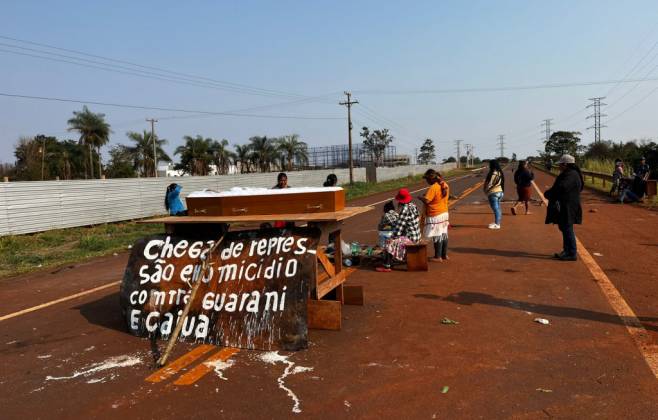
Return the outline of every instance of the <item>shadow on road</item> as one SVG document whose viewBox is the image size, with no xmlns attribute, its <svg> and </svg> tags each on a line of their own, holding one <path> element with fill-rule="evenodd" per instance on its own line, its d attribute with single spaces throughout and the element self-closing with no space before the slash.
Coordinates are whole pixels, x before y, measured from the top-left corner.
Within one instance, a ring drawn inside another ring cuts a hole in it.
<svg viewBox="0 0 658 420">
<path fill-rule="evenodd" d="M 498 298 L 489 294 L 463 291 L 443 298 L 437 295 L 425 294 L 420 294 L 414 295 L 414 297 L 435 300 L 440 299 L 462 305 L 468 305 L 479 304 L 504 307 L 521 311 L 525 311 L 548 316 L 581 319 L 626 326 L 626 323 L 618 315 L 579 308 L 557 306 L 507 299 Z M 638 317 L 645 329 L 658 332 L 658 325 L 647 324 L 658 321 L 658 317 Z"/>
<path fill-rule="evenodd" d="M 122 316 L 119 301 L 119 292 L 105 296 L 98 300 L 86 303 L 82 305 L 75 307 L 80 313 L 89 323 L 106 328 L 128 333 L 124 320 Z"/>
<path fill-rule="evenodd" d="M 450 248 L 450 251 L 459 253 L 470 254 L 492 255 L 506 257 L 518 257 L 540 259 L 546 260 L 547 259 L 552 259 L 552 256 L 544 254 L 537 254 L 529 253 L 521 251 L 510 251 L 497 249 L 485 248 L 459 247 Z"/>
</svg>

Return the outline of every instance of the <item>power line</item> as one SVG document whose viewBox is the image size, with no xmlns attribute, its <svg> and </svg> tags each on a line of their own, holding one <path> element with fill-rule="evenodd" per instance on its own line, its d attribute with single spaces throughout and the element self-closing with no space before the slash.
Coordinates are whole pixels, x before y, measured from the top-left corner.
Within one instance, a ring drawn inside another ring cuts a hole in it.
<svg viewBox="0 0 658 420">
<path fill-rule="evenodd" d="M 110 62 L 124 64 L 131 66 L 149 70 L 154 70 L 158 72 L 177 76 L 181 76 L 222 85 L 229 89 L 234 89 L 242 90 L 242 93 L 250 92 L 253 94 L 264 94 L 278 96 L 303 96 L 297 94 L 270 89 L 261 88 L 248 85 L 214 79 L 206 77 L 193 75 L 175 71 L 171 71 L 163 68 L 135 63 L 129 61 L 111 58 L 95 54 L 92 54 L 77 50 L 59 47 L 52 45 L 25 40 L 17 38 L 0 35 L 1 39 L 9 40 L 15 42 L 47 48 L 59 51 L 69 52 L 78 55 L 95 58 Z M 17 46 L 13 46 L 14 48 L 27 49 L 26 47 Z M 48 54 L 55 54 L 55 53 L 44 51 L 39 51 Z M 73 58 L 79 60 L 85 60 L 80 58 Z M 104 65 L 111 65 L 106 63 Z"/>
<path fill-rule="evenodd" d="M 226 116 L 254 118 L 279 119 L 314 120 L 341 120 L 341 117 L 318 116 L 275 115 L 255 114 L 250 114 L 231 112 L 208 111 L 161 107 L 112 103 L 94 101 L 62 98 L 13 94 L 0 92 L 0 96 L 25 99 L 59 102 L 86 104 L 132 109 L 152 110 L 176 112 L 196 114 Z"/>
</svg>

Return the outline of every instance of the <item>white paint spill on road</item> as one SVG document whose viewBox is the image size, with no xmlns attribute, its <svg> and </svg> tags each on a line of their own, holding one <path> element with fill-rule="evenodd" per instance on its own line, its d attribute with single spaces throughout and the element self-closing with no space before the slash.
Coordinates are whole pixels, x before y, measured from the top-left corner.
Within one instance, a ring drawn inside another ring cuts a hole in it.
<svg viewBox="0 0 658 420">
<path fill-rule="evenodd" d="M 235 364 L 235 361 L 230 359 L 225 361 L 221 360 L 216 360 L 209 362 L 203 363 L 207 366 L 212 367 L 220 379 L 224 380 L 228 380 L 223 374 L 225 370 L 229 368 Z"/>
<path fill-rule="evenodd" d="M 56 380 L 63 380 L 72 379 L 81 376 L 88 376 L 97 373 L 117 368 L 134 366 L 143 362 L 140 357 L 129 355 L 118 356 L 112 357 L 102 362 L 92 364 L 82 370 L 74 372 L 72 375 L 59 377 L 48 376 L 44 379 L 47 381 Z"/>
<path fill-rule="evenodd" d="M 46 355 L 40 355 L 36 357 L 39 359 L 46 359 L 52 357 L 51 353 Z"/>
<path fill-rule="evenodd" d="M 285 386 L 284 380 L 287 376 L 305 372 L 313 371 L 313 367 L 295 366 L 295 363 L 289 360 L 289 356 L 282 355 L 275 351 L 267 352 L 259 356 L 261 360 L 266 363 L 275 365 L 278 363 L 283 363 L 287 365 L 282 375 L 277 380 L 279 387 L 285 391 L 293 401 L 292 413 L 301 413 L 300 405 L 300 401 L 296 394 L 289 388 Z"/>
<path fill-rule="evenodd" d="M 95 345 L 94 347 L 93 345 L 89 347 L 84 349 L 85 352 L 87 352 L 95 349 Z"/>
</svg>

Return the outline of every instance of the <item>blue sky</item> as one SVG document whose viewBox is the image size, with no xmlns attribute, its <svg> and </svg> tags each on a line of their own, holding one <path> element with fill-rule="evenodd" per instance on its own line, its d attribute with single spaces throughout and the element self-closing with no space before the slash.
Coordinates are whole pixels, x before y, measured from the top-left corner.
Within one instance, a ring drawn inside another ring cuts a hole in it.
<svg viewBox="0 0 658 420">
<path fill-rule="evenodd" d="M 104 112 L 113 128 L 112 143 L 128 143 L 125 131 L 147 129 L 146 117 L 159 117 L 158 134 L 169 140 L 168 151 L 172 152 L 186 134 L 228 139 L 232 144 L 245 143 L 250 136 L 298 133 L 310 146 L 346 143 L 345 109 L 337 104 L 346 88 L 362 103 L 354 107 L 355 127 L 391 128 L 399 151 L 412 154 L 426 136 L 435 140 L 440 158 L 454 154 L 454 138 L 474 145 L 477 156 L 490 157 L 497 153 L 497 134 L 506 134 L 506 154 L 531 155 L 541 146 L 541 120 L 554 117 L 554 129 L 582 130 L 585 144 L 594 138 L 584 111 L 588 97 L 608 95 L 609 125 L 602 138 L 620 140 L 658 136 L 655 122 L 658 92 L 616 118 L 658 86 L 657 81 L 625 84 L 498 92 L 415 94 L 417 90 L 513 86 L 621 79 L 635 66 L 631 77 L 658 77 L 658 48 L 650 49 L 658 40 L 658 1 L 458 1 L 392 2 L 370 1 L 263 2 L 73 1 L 46 2 L 1 0 L 0 36 L 12 37 L 193 75 L 288 93 L 322 98 L 316 101 L 263 108 L 251 113 L 337 119 L 307 120 L 209 116 L 179 119 L 162 118 L 185 115 L 179 112 L 126 109 L 89 105 L 94 112 Z M 225 111 L 291 102 L 290 96 L 263 96 L 170 82 L 43 60 L 2 51 L 34 53 L 0 44 L 0 92 L 204 111 Z M 0 161 L 13 161 L 13 146 L 19 137 L 42 133 L 75 138 L 66 132 L 66 120 L 83 105 L 0 97 Z M 0 38 L 0 43 L 40 48 Z M 372 94 L 382 90 L 401 94 Z"/>
</svg>

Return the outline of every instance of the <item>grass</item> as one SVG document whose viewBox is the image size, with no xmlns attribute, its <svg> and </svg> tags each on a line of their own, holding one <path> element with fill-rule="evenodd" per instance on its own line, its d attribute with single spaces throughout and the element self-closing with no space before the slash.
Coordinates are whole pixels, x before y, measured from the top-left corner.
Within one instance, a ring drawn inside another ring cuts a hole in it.
<svg viewBox="0 0 658 420">
<path fill-rule="evenodd" d="M 158 224 L 141 224 L 133 221 L 56 230 L 32 234 L 0 237 L 0 278 L 6 277 L 79 262 L 124 251 L 138 239 L 142 237 L 162 232 L 162 226 Z M 345 186 L 347 201 L 407 186 L 421 181 L 421 176 L 415 176 L 386 181 L 375 184 L 368 184 L 364 182 L 358 182 L 351 186 Z M 462 170 L 455 170 L 444 174 L 444 176 L 451 176 L 466 172 Z"/>
<path fill-rule="evenodd" d="M 107 255 L 124 251 L 138 239 L 145 236 L 162 232 L 162 226 L 155 224 L 139 224 L 135 222 L 122 222 L 94 226 L 54 230 L 40 233 L 25 235 L 6 236 L 0 237 L 0 277 L 7 277 L 51 267 L 64 265 L 86 260 L 90 258 Z"/>
</svg>

